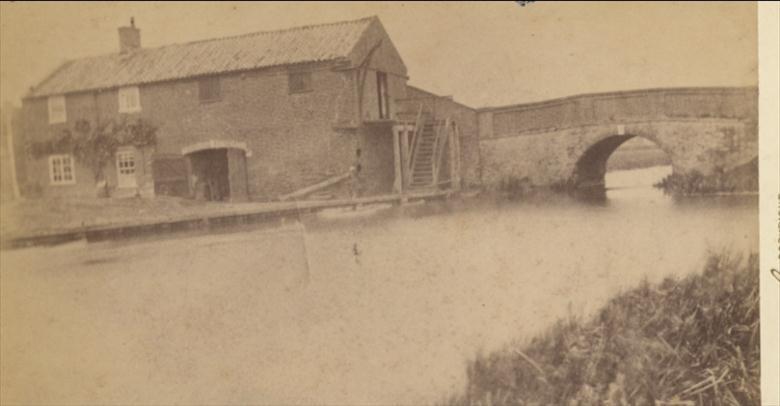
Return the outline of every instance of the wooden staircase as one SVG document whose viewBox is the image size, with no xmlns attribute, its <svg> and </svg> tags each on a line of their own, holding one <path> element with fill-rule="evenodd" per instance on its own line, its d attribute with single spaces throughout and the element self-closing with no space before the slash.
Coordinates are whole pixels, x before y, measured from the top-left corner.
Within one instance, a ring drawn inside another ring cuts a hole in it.
<svg viewBox="0 0 780 406">
<path fill-rule="evenodd" d="M 435 123 L 431 120 L 426 120 L 425 119 L 412 155 L 411 176 L 410 188 L 417 189 L 432 187 L 435 185 L 435 176 L 434 172 L 435 166 L 435 156 L 436 132 Z"/>
<path fill-rule="evenodd" d="M 412 128 L 411 133 L 406 130 L 401 130 L 401 155 L 403 190 L 429 191 L 438 189 L 447 185 L 450 189 L 459 190 L 460 186 L 459 133 L 457 126 L 450 118 L 439 119 L 430 112 L 425 110 L 421 104 L 414 120 L 405 120 L 404 128 Z"/>
</svg>

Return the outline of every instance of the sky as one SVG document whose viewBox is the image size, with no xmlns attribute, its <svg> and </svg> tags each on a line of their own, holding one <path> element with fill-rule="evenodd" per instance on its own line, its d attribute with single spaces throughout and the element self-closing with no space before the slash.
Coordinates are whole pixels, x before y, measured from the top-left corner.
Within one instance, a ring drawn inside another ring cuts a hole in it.
<svg viewBox="0 0 780 406">
<path fill-rule="evenodd" d="M 756 3 L 703 3 L 687 2 L 647 3 L 564 3 L 539 1 L 522 7 L 515 2 L 470 3 L 267 3 L 226 2 L 180 3 L 142 2 L 90 3 L 42 3 L 0 2 L 0 101 L 20 104 L 21 97 L 67 59 L 118 52 L 117 26 L 127 25 L 132 15 L 141 31 L 142 47 L 147 47 L 378 15 L 409 69 L 410 83 L 475 107 L 529 102 L 584 93 L 660 87 L 700 86 L 755 86 L 757 82 Z"/>
</svg>

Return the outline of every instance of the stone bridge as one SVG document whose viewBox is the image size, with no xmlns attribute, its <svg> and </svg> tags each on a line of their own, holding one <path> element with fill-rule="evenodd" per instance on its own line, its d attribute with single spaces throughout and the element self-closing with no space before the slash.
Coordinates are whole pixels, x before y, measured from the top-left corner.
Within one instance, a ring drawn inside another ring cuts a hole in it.
<svg viewBox="0 0 780 406">
<path fill-rule="evenodd" d="M 683 174 L 697 171 L 704 175 L 735 168 L 757 157 L 757 88 L 669 88 L 582 95 L 535 103 L 480 109 L 478 115 L 482 179 L 484 186 L 495 187 L 503 180 L 527 178 L 533 185 L 565 185 L 582 186 L 603 185 L 607 159 L 621 144 L 634 137 L 643 137 L 653 142 L 670 157 L 674 173 Z"/>
</svg>

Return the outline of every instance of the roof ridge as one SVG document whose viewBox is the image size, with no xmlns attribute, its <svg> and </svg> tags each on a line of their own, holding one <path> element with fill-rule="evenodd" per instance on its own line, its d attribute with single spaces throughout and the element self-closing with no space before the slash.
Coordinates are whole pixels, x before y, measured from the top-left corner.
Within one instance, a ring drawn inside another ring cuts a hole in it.
<svg viewBox="0 0 780 406">
<path fill-rule="evenodd" d="M 297 26 L 271 30 L 256 31 L 247 33 L 231 35 L 220 37 L 202 39 L 178 43 L 166 44 L 151 48 L 145 48 L 147 50 L 161 49 L 162 48 L 177 46 L 182 46 L 200 43 L 240 38 L 245 37 L 250 37 L 259 35 L 272 34 L 293 31 L 303 30 L 345 24 L 352 24 L 360 22 L 367 21 L 378 18 L 375 14 L 357 19 L 314 24 L 310 24 L 302 26 Z M 138 50 L 145 50 L 142 47 Z"/>
<path fill-rule="evenodd" d="M 26 97 L 35 97 L 53 94 L 63 94 L 88 89 L 106 88 L 217 73 L 307 62 L 320 62 L 344 57 L 350 55 L 354 46 L 378 19 L 375 14 L 357 19 L 345 20 L 247 33 L 136 49 L 129 52 L 117 52 L 73 58 L 67 61 L 31 89 Z M 225 59 L 220 61 L 210 61 L 211 57 Z M 290 44 L 280 44 L 278 38 Z M 319 37 L 320 32 L 323 40 L 315 40 Z M 182 63 L 181 58 L 189 60 Z"/>
<path fill-rule="evenodd" d="M 257 31 L 220 37 L 202 39 L 184 42 L 165 44 L 148 48 L 142 48 L 132 50 L 126 53 L 116 52 L 93 55 L 89 55 L 77 58 L 68 59 L 66 62 L 73 62 L 104 58 L 109 57 L 125 57 L 139 52 L 152 51 L 173 47 L 177 47 L 210 42 L 262 35 L 310 29 L 343 24 L 351 24 L 379 18 L 375 14 L 357 19 L 315 24 L 311 24 L 303 26 L 298 26 L 272 30 Z M 38 84 L 41 85 L 45 79 Z M 51 76 L 57 72 L 52 72 Z"/>
</svg>

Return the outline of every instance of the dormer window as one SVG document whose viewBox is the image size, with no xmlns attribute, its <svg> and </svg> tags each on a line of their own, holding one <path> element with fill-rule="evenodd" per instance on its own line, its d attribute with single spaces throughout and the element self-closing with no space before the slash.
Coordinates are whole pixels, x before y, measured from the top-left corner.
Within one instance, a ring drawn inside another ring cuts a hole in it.
<svg viewBox="0 0 780 406">
<path fill-rule="evenodd" d="M 141 111 L 140 99 L 140 95 L 139 88 L 135 86 L 131 87 L 126 87 L 120 88 L 118 92 L 119 112 L 122 113 L 130 113 L 137 112 Z"/>
<path fill-rule="evenodd" d="M 66 108 L 65 96 L 61 95 L 59 96 L 50 96 L 48 99 L 48 116 L 50 124 L 63 123 L 67 121 Z"/>
</svg>

